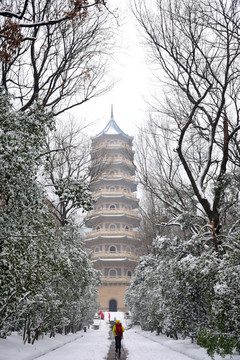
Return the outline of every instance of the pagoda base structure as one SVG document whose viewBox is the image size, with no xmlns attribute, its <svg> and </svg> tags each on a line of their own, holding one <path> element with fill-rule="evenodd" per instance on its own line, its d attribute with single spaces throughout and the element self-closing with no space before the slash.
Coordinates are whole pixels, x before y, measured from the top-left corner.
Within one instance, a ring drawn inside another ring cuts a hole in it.
<svg viewBox="0 0 240 360">
<path fill-rule="evenodd" d="M 100 305 L 101 310 L 104 311 L 116 312 L 118 311 L 123 312 L 127 312 L 128 310 L 127 306 L 125 305 L 124 300 L 126 288 L 123 284 L 119 284 L 109 283 L 104 285 L 104 284 L 100 286 L 98 290 L 99 292 L 99 296 L 98 301 Z"/>
</svg>

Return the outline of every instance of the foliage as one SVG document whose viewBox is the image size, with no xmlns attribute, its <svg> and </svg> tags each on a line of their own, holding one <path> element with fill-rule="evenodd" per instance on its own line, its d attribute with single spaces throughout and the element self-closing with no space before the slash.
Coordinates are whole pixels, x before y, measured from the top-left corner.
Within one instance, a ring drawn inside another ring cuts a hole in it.
<svg viewBox="0 0 240 360">
<path fill-rule="evenodd" d="M 185 241 L 178 238 L 173 239 L 157 237 L 153 242 L 153 249 L 151 254 L 141 257 L 130 286 L 126 295 L 126 301 L 133 315 L 133 320 L 149 330 L 155 330 L 176 338 L 189 336 L 207 349 L 208 353 L 212 355 L 216 352 L 222 355 L 231 354 L 234 348 L 239 348 L 239 328 L 240 322 L 239 299 L 239 279 L 240 260 L 238 247 L 233 246 L 236 240 L 235 235 L 225 239 L 225 254 L 218 257 L 212 249 L 204 248 L 204 238 L 193 238 L 189 241 Z M 196 253 L 196 245 L 201 250 Z"/>
<path fill-rule="evenodd" d="M 155 96 L 150 99 L 151 109 L 147 126 L 141 131 L 136 151 L 138 164 L 137 169 L 138 178 L 143 187 L 154 199 L 160 210 L 154 212 L 159 214 L 165 208 L 166 218 L 162 216 L 157 217 L 156 235 L 166 234 L 170 228 L 167 238 L 154 235 L 152 254 L 141 259 L 127 295 L 127 300 L 135 319 L 140 316 L 138 305 L 143 304 L 143 318 L 146 322 L 150 319 L 151 327 L 176 338 L 180 336 L 188 336 L 205 346 L 211 356 L 216 352 L 222 355 L 232 352 L 233 348 L 239 349 L 239 253 L 239 132 L 240 128 L 239 107 L 240 52 L 239 23 L 239 1 L 215 0 L 158 0 L 150 5 L 144 0 L 140 2 L 133 0 L 133 12 L 142 29 L 152 62 L 158 87 Z M 173 227 L 180 229 L 174 237 Z"/>
<path fill-rule="evenodd" d="M 2 165 L 0 169 L 0 193 L 1 197 L 0 216 L 0 260 L 1 264 L 0 285 L 0 326 L 1 336 L 7 336 L 13 329 L 21 331 L 24 341 L 34 342 L 40 333 L 50 329 L 53 336 L 57 328 L 60 331 L 78 330 L 84 323 L 89 324 L 97 307 L 96 300 L 96 286 L 99 281 L 98 274 L 93 268 L 80 241 L 78 228 L 71 220 L 67 227 L 59 227 L 53 216 L 52 209 L 48 201 L 43 187 L 38 180 L 38 168 L 43 165 L 46 149 L 46 134 L 54 125 L 51 114 L 45 114 L 41 108 L 31 109 L 30 114 L 17 113 L 13 111 L 7 95 L 1 89 L 0 104 L 0 159 Z"/>
</svg>

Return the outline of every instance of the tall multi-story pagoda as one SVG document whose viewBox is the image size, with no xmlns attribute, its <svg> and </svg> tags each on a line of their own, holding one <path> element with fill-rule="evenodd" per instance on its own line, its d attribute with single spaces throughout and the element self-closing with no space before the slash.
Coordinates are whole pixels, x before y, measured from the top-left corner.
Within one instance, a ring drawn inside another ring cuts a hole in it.
<svg viewBox="0 0 240 360">
<path fill-rule="evenodd" d="M 113 111 L 111 111 L 111 119 L 103 130 L 97 135 L 92 138 L 92 149 L 91 156 L 92 168 L 99 168 L 100 162 L 102 171 L 92 186 L 91 190 L 95 202 L 93 210 L 88 213 L 86 220 L 86 225 L 90 230 L 86 235 L 85 241 L 87 246 L 92 252 L 91 258 L 94 263 L 95 268 L 102 272 L 102 284 L 99 288 L 99 301 L 102 311 L 127 311 L 127 307 L 124 303 L 124 299 L 126 287 L 130 282 L 134 269 L 137 263 L 138 258 L 136 250 L 140 242 L 137 230 L 140 223 L 138 212 L 138 202 L 136 196 L 136 192 L 137 188 L 134 176 L 135 172 L 133 161 L 133 157 L 134 153 L 132 149 L 133 137 L 126 134 L 119 128 L 113 117 Z"/>
</svg>

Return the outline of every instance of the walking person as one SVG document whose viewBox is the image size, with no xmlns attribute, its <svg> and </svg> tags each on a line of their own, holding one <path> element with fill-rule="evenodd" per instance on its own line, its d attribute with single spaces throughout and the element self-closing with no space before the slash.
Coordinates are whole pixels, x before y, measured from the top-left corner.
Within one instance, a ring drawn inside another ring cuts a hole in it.
<svg viewBox="0 0 240 360">
<path fill-rule="evenodd" d="M 116 354 L 118 354 L 120 359 L 121 349 L 121 342 L 124 330 L 124 328 L 120 322 L 121 321 L 117 320 L 116 321 L 113 327 L 113 331 L 115 338 L 115 346 Z"/>
</svg>

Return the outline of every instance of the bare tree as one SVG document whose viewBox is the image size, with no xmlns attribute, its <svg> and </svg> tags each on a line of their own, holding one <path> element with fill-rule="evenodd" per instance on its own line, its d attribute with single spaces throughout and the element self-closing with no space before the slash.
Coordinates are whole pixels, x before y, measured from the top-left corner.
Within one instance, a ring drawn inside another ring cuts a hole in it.
<svg viewBox="0 0 240 360">
<path fill-rule="evenodd" d="M 104 0 L 89 1 L 85 0 L 37 0 L 33 1 L 27 0 L 2 0 L 0 8 L 0 35 L 1 49 L 0 53 L 1 67 L 1 84 L 7 91 L 15 96 L 17 100 L 17 108 L 23 111 L 27 109 L 36 101 L 56 115 L 66 110 L 74 107 L 86 101 L 94 96 L 98 96 L 110 89 L 111 85 L 104 79 L 108 56 L 111 52 L 112 32 L 113 25 L 110 20 L 114 18 L 107 8 Z"/>
<path fill-rule="evenodd" d="M 239 16 L 239 1 L 215 0 L 156 0 L 156 6 L 148 7 L 146 1 L 139 2 L 134 1 L 133 10 L 137 19 L 144 30 L 144 34 L 150 48 L 150 55 L 155 66 L 155 72 L 162 84 L 166 97 L 156 97 L 153 106 L 152 124 L 155 120 L 156 127 L 151 134 L 153 143 L 156 138 L 159 145 L 164 136 L 168 141 L 168 145 L 162 141 L 162 146 L 158 151 L 158 161 L 161 165 L 161 175 L 169 178 L 167 190 L 170 194 L 165 193 L 164 201 L 170 203 L 171 209 L 177 213 L 186 207 L 186 198 L 195 209 L 195 214 L 207 218 L 212 232 L 212 238 L 216 251 L 218 247 L 218 235 L 222 230 L 222 222 L 223 204 L 229 194 L 231 184 L 230 177 L 234 177 L 239 168 L 239 131 L 240 127 L 239 110 L 240 49 Z M 154 176 L 146 172 L 144 182 L 147 186 L 151 186 L 149 180 Z M 236 197 L 230 201 L 235 204 Z M 170 162 L 163 166 L 164 161 Z"/>
<path fill-rule="evenodd" d="M 93 170 L 91 166 L 91 146 L 85 125 L 77 126 L 74 122 L 70 122 L 68 126 L 59 126 L 57 130 L 53 131 L 49 136 L 47 142 L 47 147 L 46 152 L 40 155 L 46 157 L 45 166 L 43 170 L 43 180 L 47 191 L 49 204 L 58 223 L 62 226 L 66 225 L 72 217 L 78 216 L 78 220 L 82 220 L 79 211 L 84 212 L 92 209 L 93 201 L 90 190 L 91 184 L 101 175 L 104 170 L 104 166 L 101 166 L 102 160 L 104 156 L 104 152 L 99 152 L 95 157 L 97 165 Z M 78 221 L 79 225 L 82 222 Z"/>
<path fill-rule="evenodd" d="M 82 128 L 77 127 L 71 122 L 67 129 L 65 125 L 65 127 L 54 132 L 49 136 L 46 155 L 46 162 L 44 170 L 45 185 L 48 192 L 48 197 L 53 213 L 56 218 L 58 223 L 62 226 L 68 223 L 70 217 L 76 214 L 79 209 L 86 210 L 91 209 L 91 196 L 89 190 L 89 174 L 88 170 L 89 158 L 89 142 L 87 137 L 84 133 Z"/>
</svg>

